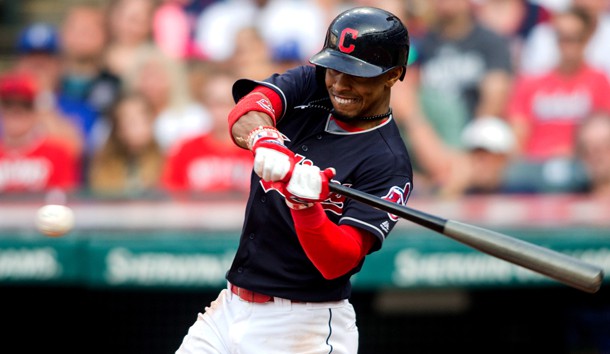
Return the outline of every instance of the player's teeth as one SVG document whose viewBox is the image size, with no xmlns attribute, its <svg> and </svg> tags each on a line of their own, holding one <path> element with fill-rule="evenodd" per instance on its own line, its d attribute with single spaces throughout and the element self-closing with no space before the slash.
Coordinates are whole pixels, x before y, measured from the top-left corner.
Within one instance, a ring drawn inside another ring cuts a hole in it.
<svg viewBox="0 0 610 354">
<path fill-rule="evenodd" d="M 355 100 L 351 99 L 346 99 L 335 96 L 335 99 L 338 103 L 343 104 L 348 104 L 353 102 Z"/>
</svg>

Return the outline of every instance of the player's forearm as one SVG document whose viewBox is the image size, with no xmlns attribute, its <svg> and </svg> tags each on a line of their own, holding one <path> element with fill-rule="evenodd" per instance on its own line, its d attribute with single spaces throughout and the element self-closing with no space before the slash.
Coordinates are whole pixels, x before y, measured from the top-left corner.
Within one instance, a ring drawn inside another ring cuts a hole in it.
<svg viewBox="0 0 610 354">
<path fill-rule="evenodd" d="M 262 126 L 270 126 L 275 127 L 276 119 L 276 115 L 283 111 L 283 104 L 279 95 L 270 88 L 260 85 L 239 100 L 229 114 L 228 118 L 230 133 L 235 143 L 239 146 L 246 149 L 250 148 L 247 140 L 250 133 L 255 129 Z"/>
<path fill-rule="evenodd" d="M 270 116 L 264 113 L 256 111 L 250 111 L 244 115 L 236 121 L 232 128 L 231 133 L 237 145 L 243 148 L 247 149 L 247 138 L 250 132 L 256 128 L 260 126 L 274 126 L 273 120 Z"/>
<path fill-rule="evenodd" d="M 368 234 L 364 231 L 350 226 L 340 226 L 335 224 L 328 219 L 319 203 L 310 208 L 299 210 L 291 210 L 298 238 L 306 254 L 326 280 L 337 278 L 347 273 L 358 265 L 371 248 L 375 241 L 374 236 Z"/>
</svg>

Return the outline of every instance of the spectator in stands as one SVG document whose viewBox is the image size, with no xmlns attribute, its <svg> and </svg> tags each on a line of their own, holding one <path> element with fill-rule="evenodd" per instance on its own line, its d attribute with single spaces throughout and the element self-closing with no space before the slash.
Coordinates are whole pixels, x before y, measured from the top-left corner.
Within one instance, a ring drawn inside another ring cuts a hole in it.
<svg viewBox="0 0 610 354">
<path fill-rule="evenodd" d="M 102 58 L 107 42 L 107 33 L 105 27 L 105 12 L 100 8 L 89 5 L 79 5 L 70 8 L 64 18 L 60 32 L 62 64 L 63 70 L 60 85 L 60 92 L 67 97 L 77 101 L 85 102 L 95 109 L 97 114 L 105 114 L 114 102 L 120 92 L 120 81 L 118 77 L 110 73 L 104 65 Z"/>
<path fill-rule="evenodd" d="M 292 56 L 296 56 L 300 62 L 306 62 L 322 45 L 319 40 L 324 34 L 328 24 L 339 12 L 339 3 L 344 6 L 350 5 L 337 0 L 317 0 L 311 1 L 289 0 L 230 0 L 226 1 L 218 1 L 205 8 L 198 18 L 195 31 L 196 43 L 205 58 L 215 62 L 223 62 L 233 56 L 237 48 L 238 34 L 245 29 L 255 29 L 256 35 L 261 37 L 272 57 L 285 55 L 285 51 L 290 50 Z"/>
<path fill-rule="evenodd" d="M 188 83 L 187 70 L 183 62 L 170 58 L 154 46 L 142 47 L 135 59 L 135 68 L 128 73 L 125 84 L 129 91 L 138 92 L 144 95 L 151 104 L 155 118 L 154 125 L 155 138 L 165 152 L 177 141 L 184 138 L 207 132 L 211 127 L 211 120 L 208 113 L 203 106 L 194 100 Z"/>
<path fill-rule="evenodd" d="M 410 37 L 416 40 L 423 37 L 423 36 L 428 30 L 429 25 L 432 21 L 433 13 L 431 5 L 429 0 L 407 0 L 404 5 L 406 8 L 404 23 L 408 26 Z"/>
<path fill-rule="evenodd" d="M 498 193 L 515 193 L 520 192 L 509 187 L 505 182 L 505 176 L 514 156 L 515 142 L 515 137 L 510 127 L 503 119 L 495 117 L 480 117 L 467 123 L 462 132 L 461 139 L 462 148 L 454 148 L 443 142 L 431 125 L 422 114 L 413 114 L 408 116 L 403 120 L 406 140 L 409 144 L 411 153 L 420 170 L 418 175 L 419 181 L 414 181 L 419 185 L 420 195 L 433 194 L 443 197 L 451 198 L 463 195 Z"/>
<path fill-rule="evenodd" d="M 202 91 L 203 103 L 210 113 L 213 120 L 213 128 L 210 132 L 180 141 L 174 145 L 169 154 L 168 160 L 163 175 L 163 184 L 166 189 L 172 192 L 192 192 L 199 193 L 222 192 L 230 192 L 247 193 L 252 170 L 253 156 L 249 151 L 237 147 L 232 141 L 228 132 L 227 117 L 234 105 L 231 93 L 232 86 L 236 79 L 235 75 L 221 71 L 213 71 L 205 82 Z"/>
<path fill-rule="evenodd" d="M 418 88 L 423 112 L 445 142 L 453 146 L 459 146 L 461 130 L 467 122 L 478 117 L 489 116 L 503 117 L 505 113 L 505 106 L 510 90 L 512 67 L 507 39 L 484 27 L 474 17 L 471 0 L 432 0 L 431 3 L 434 20 L 428 33 L 418 41 L 418 59 L 415 66 L 410 69 L 409 78 L 415 77 L 415 84 Z"/>
<path fill-rule="evenodd" d="M 556 14 L 552 22 L 560 52 L 559 63 L 554 69 L 542 75 L 524 75 L 517 81 L 509 108 L 509 119 L 517 134 L 519 151 L 527 160 L 542 161 L 554 158 L 570 158 L 574 156 L 575 129 L 585 117 L 596 111 L 610 111 L 610 84 L 604 73 L 593 68 L 585 62 L 585 49 L 595 27 L 595 23 L 588 13 L 578 8 L 573 8 L 565 12 Z"/>
<path fill-rule="evenodd" d="M 610 11 L 607 0 L 571 0 L 572 6 L 583 8 L 593 19 L 593 26 L 594 30 L 589 40 L 585 49 L 585 56 L 587 63 L 598 69 L 604 71 L 610 78 L 610 55 L 608 55 L 608 43 L 610 43 Z M 532 32 L 530 37 L 525 44 L 523 50 L 520 65 L 521 70 L 528 74 L 542 74 L 557 66 L 560 56 L 561 49 L 558 47 L 557 35 L 551 23 L 544 23 L 537 26 Z"/>
<path fill-rule="evenodd" d="M 69 143 L 74 154 L 80 156 L 84 155 L 86 141 L 97 116 L 93 109 L 85 103 L 73 100 L 62 94 L 59 89 L 62 70 L 62 65 L 59 53 L 60 43 L 59 36 L 55 27 L 44 23 L 36 23 L 26 27 L 20 34 L 18 39 L 17 54 L 15 65 L 16 70 L 26 72 L 34 75 L 38 88 L 36 100 L 36 107 L 46 128 L 52 136 L 59 137 Z"/>
<path fill-rule="evenodd" d="M 160 177 L 164 162 L 164 156 L 154 137 L 153 131 L 154 115 L 152 107 L 143 95 L 131 93 L 120 97 L 110 113 L 112 125 L 110 134 L 104 145 L 94 154 L 89 173 L 89 187 L 91 192 L 103 196 L 141 196 L 156 191 L 159 186 Z"/>
<path fill-rule="evenodd" d="M 5 73 L 0 78 L 0 193 L 9 192 L 41 192 L 53 189 L 60 189 L 64 191 L 71 191 L 78 187 L 79 163 L 70 148 L 64 141 L 52 138 L 47 132 L 35 107 L 35 100 L 38 92 L 34 78 L 24 73 Z"/>
<path fill-rule="evenodd" d="M 532 2 L 534 2 L 542 6 L 551 12 L 551 13 L 564 11 L 568 9 L 570 7 L 571 3 L 574 0 L 532 0 Z"/>
<path fill-rule="evenodd" d="M 235 46 L 232 54 L 226 62 L 228 67 L 233 68 L 239 77 L 251 77 L 256 80 L 262 80 L 276 72 L 279 67 L 274 65 L 273 54 L 260 34 L 256 27 L 244 27 L 237 32 L 235 39 Z"/>
<path fill-rule="evenodd" d="M 476 15 L 482 24 L 509 39 L 514 68 L 518 71 L 518 67 L 520 59 L 523 43 L 536 25 L 548 22 L 551 15 L 544 7 L 529 0 L 485 0 L 478 2 L 476 9 Z"/>
<path fill-rule="evenodd" d="M 318 0 L 309 1 L 289 0 L 268 0 L 258 13 L 255 25 L 274 59 L 288 49 L 292 51 L 294 57 L 298 58 L 301 63 L 307 62 L 310 57 L 319 51 L 322 45 L 319 38 L 324 38 L 330 20 L 327 21 L 328 16 Z M 375 2 L 377 7 L 384 8 L 384 1 L 379 0 Z M 331 16 L 337 16 L 338 12 Z"/>
<path fill-rule="evenodd" d="M 424 30 L 422 17 L 415 19 L 415 13 L 410 13 L 410 10 L 417 12 L 417 17 L 422 15 L 417 11 L 423 11 L 423 6 L 412 0 L 407 2 L 400 0 L 357 0 L 353 2 L 359 6 L 370 6 L 383 8 L 398 16 L 408 26 L 411 46 L 409 52 L 408 65 L 406 73 L 406 79 L 402 81 L 397 81 L 392 88 L 393 92 L 390 99 L 390 105 L 393 111 L 393 117 L 399 123 L 399 127 L 402 127 L 401 122 L 404 116 L 413 114 L 419 106 L 417 99 L 417 85 L 414 81 L 414 76 L 413 72 L 417 70 L 411 65 L 416 61 L 417 55 L 418 41 Z M 413 21 L 417 21 L 417 29 L 413 30 Z"/>
<path fill-rule="evenodd" d="M 152 22 L 155 9 L 155 2 L 151 0 L 113 0 L 108 7 L 107 20 L 109 35 L 109 41 L 105 55 L 105 63 L 110 72 L 122 79 L 136 65 L 134 61 L 140 48 L 149 45 L 153 43 L 152 32 Z"/>
<path fill-rule="evenodd" d="M 154 42 L 165 54 L 175 59 L 184 59 L 188 57 L 190 42 L 190 24 L 186 13 L 182 7 L 187 0 L 162 0 L 159 5 L 155 10 L 153 15 L 152 30 Z"/>
<path fill-rule="evenodd" d="M 355 6 L 365 6 L 378 7 L 388 11 L 394 14 L 401 19 L 402 22 L 408 26 L 412 23 L 409 22 L 409 10 L 414 7 L 418 6 L 417 1 L 409 0 L 406 1 L 402 0 L 350 0 L 349 4 Z M 409 34 L 412 38 L 413 35 L 411 30 L 409 26 Z"/>
<path fill-rule="evenodd" d="M 521 191 L 510 189 L 506 182 L 506 174 L 512 161 L 515 147 L 515 137 L 511 128 L 503 119 L 495 117 L 483 117 L 469 123 L 462 132 L 462 143 L 466 151 L 467 167 L 463 170 L 456 166 L 456 176 L 449 181 L 443 188 L 447 194 L 472 194 L 509 193 L 515 193 Z"/>
<path fill-rule="evenodd" d="M 255 22 L 255 18 L 260 8 L 256 1 L 252 0 L 229 0 L 225 1 L 217 1 L 205 8 L 197 19 L 195 30 L 195 38 L 198 49 L 205 59 L 215 62 L 221 62 L 227 60 L 232 56 L 235 49 L 235 42 L 237 34 L 241 29 L 254 26 Z"/>
<path fill-rule="evenodd" d="M 577 157 L 584 166 L 587 176 L 588 187 L 587 190 L 592 196 L 608 199 L 610 198 L 610 114 L 605 113 L 603 114 L 593 114 L 582 122 L 578 130 L 577 137 Z"/>
<path fill-rule="evenodd" d="M 154 41 L 161 50 L 167 55 L 175 59 L 185 60 L 202 57 L 201 53 L 199 52 L 192 35 L 194 24 L 187 10 L 187 6 L 194 1 L 190 0 L 162 0 L 156 9 L 153 16 L 153 35 Z"/>
</svg>

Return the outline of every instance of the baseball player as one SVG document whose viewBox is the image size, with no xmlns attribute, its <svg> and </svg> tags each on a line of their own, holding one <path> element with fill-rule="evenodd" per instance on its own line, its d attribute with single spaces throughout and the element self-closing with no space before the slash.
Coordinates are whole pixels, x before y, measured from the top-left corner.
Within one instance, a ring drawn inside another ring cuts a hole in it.
<svg viewBox="0 0 610 354">
<path fill-rule="evenodd" d="M 412 186 L 412 170 L 410 160 L 389 106 L 391 87 L 405 75 L 409 46 L 408 30 L 395 15 L 377 8 L 359 7 L 342 12 L 330 24 L 323 49 L 310 59 L 311 65 L 297 67 L 282 74 L 276 74 L 261 82 L 244 79 L 236 81 L 232 89 L 236 104 L 229 116 L 230 131 L 235 143 L 254 154 L 254 170 L 239 247 L 227 275 L 228 285 L 191 326 L 177 353 L 230 353 L 259 354 L 314 353 L 355 354 L 358 350 L 358 332 L 354 310 L 349 301 L 351 292 L 350 277 L 362 268 L 365 256 L 379 249 L 397 221 L 398 217 L 328 192 L 328 183 L 339 183 L 402 204 L 406 203 Z"/>
</svg>

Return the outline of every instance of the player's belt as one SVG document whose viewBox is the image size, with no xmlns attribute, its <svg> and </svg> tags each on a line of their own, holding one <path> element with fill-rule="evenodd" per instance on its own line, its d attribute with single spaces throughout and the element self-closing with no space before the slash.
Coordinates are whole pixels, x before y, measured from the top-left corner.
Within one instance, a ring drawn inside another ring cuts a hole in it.
<svg viewBox="0 0 610 354">
<path fill-rule="evenodd" d="M 232 293 L 236 295 L 243 300 L 247 302 L 257 303 L 261 303 L 272 302 L 274 298 L 271 296 L 255 292 L 242 288 L 232 284 L 230 284 L 230 288 Z"/>
</svg>

